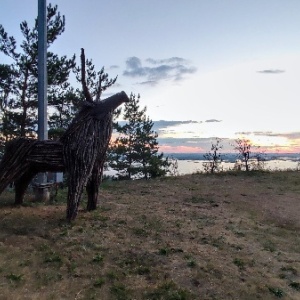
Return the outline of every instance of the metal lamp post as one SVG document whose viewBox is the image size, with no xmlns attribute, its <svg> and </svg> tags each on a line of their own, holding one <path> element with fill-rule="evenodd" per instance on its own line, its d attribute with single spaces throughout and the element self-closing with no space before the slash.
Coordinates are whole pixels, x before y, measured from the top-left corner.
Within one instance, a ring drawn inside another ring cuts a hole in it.
<svg viewBox="0 0 300 300">
<path fill-rule="evenodd" d="M 47 117 L 47 18 L 47 9 L 46 0 L 38 0 L 38 140 L 48 140 Z M 35 195 L 37 200 L 42 201 L 47 201 L 49 198 L 49 193 L 46 175 L 45 173 L 40 173 L 38 176 L 38 183 L 35 188 Z"/>
<path fill-rule="evenodd" d="M 38 136 L 39 140 L 44 140 L 48 139 L 47 120 L 47 31 L 46 8 L 46 0 L 38 0 Z"/>
</svg>

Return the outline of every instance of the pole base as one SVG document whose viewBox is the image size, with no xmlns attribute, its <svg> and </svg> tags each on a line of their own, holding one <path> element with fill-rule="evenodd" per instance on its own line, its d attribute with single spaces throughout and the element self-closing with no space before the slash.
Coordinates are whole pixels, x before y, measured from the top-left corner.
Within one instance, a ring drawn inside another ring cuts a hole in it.
<svg viewBox="0 0 300 300">
<path fill-rule="evenodd" d="M 51 187 L 51 184 L 45 183 L 47 184 L 37 184 L 33 186 L 34 197 L 34 201 L 39 202 L 49 202 L 50 198 L 50 192 L 49 188 Z"/>
</svg>

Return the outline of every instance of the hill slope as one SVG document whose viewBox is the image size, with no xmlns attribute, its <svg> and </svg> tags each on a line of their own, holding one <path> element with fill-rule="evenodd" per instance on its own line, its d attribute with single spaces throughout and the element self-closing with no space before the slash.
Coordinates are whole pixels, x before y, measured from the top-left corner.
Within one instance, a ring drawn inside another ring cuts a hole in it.
<svg viewBox="0 0 300 300">
<path fill-rule="evenodd" d="M 184 299 L 274 299 L 282 297 L 286 299 L 300 299 L 300 217 L 300 172 L 279 172 L 278 173 L 224 174 L 216 176 L 194 175 L 145 181 L 107 182 L 103 185 L 100 208 L 96 212 L 88 213 L 81 209 L 76 221 L 72 224 L 65 223 L 65 203 L 37 204 L 29 202 L 23 207 L 15 208 L 10 205 L 12 196 L 8 193 L 1 196 L 0 209 L 0 299 L 163 299 L 173 300 Z"/>
</svg>

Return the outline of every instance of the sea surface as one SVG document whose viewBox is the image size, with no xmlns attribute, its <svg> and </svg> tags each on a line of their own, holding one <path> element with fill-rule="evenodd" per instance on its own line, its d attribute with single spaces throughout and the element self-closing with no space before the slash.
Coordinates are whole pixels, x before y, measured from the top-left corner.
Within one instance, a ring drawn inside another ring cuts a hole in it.
<svg viewBox="0 0 300 300">
<path fill-rule="evenodd" d="M 203 160 L 179 160 L 177 161 L 178 165 L 178 171 L 179 175 L 191 174 L 194 173 L 198 172 L 202 172 L 204 171 L 204 167 L 203 163 L 207 161 Z M 287 160 L 271 160 L 264 162 L 264 169 L 267 170 L 273 171 L 280 170 L 298 170 L 299 166 L 297 161 Z M 232 169 L 234 169 L 235 163 L 231 162 L 222 162 L 221 166 L 224 171 Z"/>
<path fill-rule="evenodd" d="M 273 171 L 296 170 L 300 170 L 300 153 L 287 153 L 283 154 L 275 153 L 269 153 L 262 156 L 264 162 L 263 169 Z M 205 159 L 204 154 L 188 153 L 169 153 L 164 155 L 170 157 L 171 157 L 177 160 L 178 168 L 177 170 L 179 175 L 191 174 L 204 171 L 204 163 L 208 161 Z M 221 166 L 224 171 L 234 169 L 237 159 L 237 154 L 227 153 L 223 157 L 223 161 Z M 117 172 L 113 170 L 108 170 L 103 173 L 109 176 L 114 176 Z"/>
</svg>

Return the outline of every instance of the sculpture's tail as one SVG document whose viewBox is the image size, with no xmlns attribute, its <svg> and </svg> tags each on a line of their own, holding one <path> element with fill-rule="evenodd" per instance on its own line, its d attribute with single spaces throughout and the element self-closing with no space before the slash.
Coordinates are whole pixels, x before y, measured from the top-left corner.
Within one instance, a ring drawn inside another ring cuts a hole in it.
<svg viewBox="0 0 300 300">
<path fill-rule="evenodd" d="M 4 155 L 0 164 L 0 195 L 5 188 L 10 184 L 8 183 L 14 182 L 23 175 L 28 167 L 29 162 L 27 162 L 26 158 L 34 145 L 35 145 L 36 140 L 29 139 L 25 138 L 19 138 L 7 143 Z"/>
</svg>

